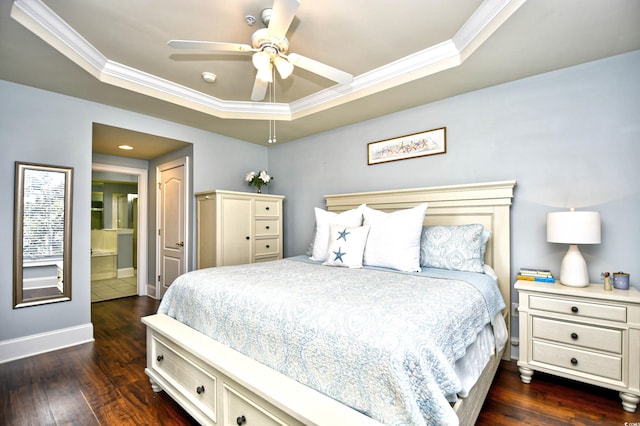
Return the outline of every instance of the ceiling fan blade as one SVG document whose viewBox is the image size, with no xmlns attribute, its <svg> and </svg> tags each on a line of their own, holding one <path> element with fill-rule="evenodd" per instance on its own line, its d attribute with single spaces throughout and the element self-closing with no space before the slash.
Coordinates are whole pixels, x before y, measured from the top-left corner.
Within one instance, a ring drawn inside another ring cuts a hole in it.
<svg viewBox="0 0 640 426">
<path fill-rule="evenodd" d="M 299 0 L 274 0 L 272 11 L 268 27 L 268 35 L 279 38 L 284 38 L 295 16 L 297 10 L 300 4 Z"/>
<path fill-rule="evenodd" d="M 292 65 L 297 66 L 304 69 L 339 83 L 342 84 L 350 84 L 353 80 L 353 75 L 338 69 L 314 60 L 294 53 L 287 55 L 287 58 Z"/>
<path fill-rule="evenodd" d="M 211 52 L 234 52 L 241 53 L 255 51 L 250 45 L 237 43 L 217 42 L 186 40 L 170 40 L 167 44 L 171 47 L 177 49 L 182 49 L 201 50 Z"/>
<path fill-rule="evenodd" d="M 267 90 L 269 83 L 263 81 L 256 77 L 251 95 L 251 101 L 261 101 L 265 98 Z"/>
</svg>

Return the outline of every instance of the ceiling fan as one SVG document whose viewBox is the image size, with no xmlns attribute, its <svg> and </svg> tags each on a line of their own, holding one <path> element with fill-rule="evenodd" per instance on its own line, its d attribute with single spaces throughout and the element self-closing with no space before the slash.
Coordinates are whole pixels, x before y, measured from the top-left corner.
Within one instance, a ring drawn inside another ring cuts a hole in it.
<svg viewBox="0 0 640 426">
<path fill-rule="evenodd" d="M 261 13 L 261 19 L 266 27 L 258 30 L 251 36 L 251 45 L 238 43 L 183 40 L 169 40 L 168 45 L 173 48 L 203 50 L 214 53 L 226 53 L 233 52 L 238 53 L 253 52 L 252 61 L 257 70 L 256 77 L 251 95 L 251 101 L 260 101 L 264 99 L 268 88 L 268 84 L 273 82 L 273 66 L 284 80 L 292 74 L 294 65 L 341 84 L 350 84 L 354 78 L 351 74 L 309 58 L 295 53 L 288 54 L 289 44 L 286 34 L 300 4 L 299 0 L 274 0 L 273 9 L 264 9 Z"/>
</svg>

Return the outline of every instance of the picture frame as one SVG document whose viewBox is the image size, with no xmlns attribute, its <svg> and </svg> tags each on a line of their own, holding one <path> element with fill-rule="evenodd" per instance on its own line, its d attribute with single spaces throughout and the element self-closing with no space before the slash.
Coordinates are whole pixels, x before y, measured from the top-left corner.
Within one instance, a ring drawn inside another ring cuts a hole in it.
<svg viewBox="0 0 640 426">
<path fill-rule="evenodd" d="M 446 126 L 417 133 L 406 135 L 384 140 L 368 143 L 367 150 L 368 165 L 371 165 L 420 157 L 446 153 Z"/>
</svg>

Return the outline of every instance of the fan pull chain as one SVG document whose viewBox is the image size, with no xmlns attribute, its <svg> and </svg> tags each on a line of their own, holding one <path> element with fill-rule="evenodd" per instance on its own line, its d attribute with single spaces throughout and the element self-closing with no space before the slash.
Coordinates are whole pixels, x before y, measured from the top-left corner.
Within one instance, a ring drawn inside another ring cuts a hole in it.
<svg viewBox="0 0 640 426">
<path fill-rule="evenodd" d="M 269 120 L 269 135 L 268 144 L 277 143 L 276 134 L 276 120 Z M 272 79 L 270 97 L 271 104 L 275 104 L 275 83 L 276 79 L 275 70 L 273 66 L 271 70 L 272 72 Z"/>
</svg>

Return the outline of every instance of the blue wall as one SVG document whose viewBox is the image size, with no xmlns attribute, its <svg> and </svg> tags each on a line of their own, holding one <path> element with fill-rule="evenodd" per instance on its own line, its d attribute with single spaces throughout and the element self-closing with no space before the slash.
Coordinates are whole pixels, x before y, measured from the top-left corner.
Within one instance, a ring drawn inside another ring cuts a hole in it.
<svg viewBox="0 0 640 426">
<path fill-rule="evenodd" d="M 550 268 L 557 275 L 567 245 L 546 243 L 546 213 L 571 207 L 600 211 L 602 219 L 602 244 L 580 247 L 587 261 L 592 282 L 600 282 L 599 276 L 602 271 L 623 271 L 631 274 L 631 283 L 640 288 L 640 222 L 637 218 L 640 207 L 640 51 L 521 80 L 466 94 L 368 121 L 318 134 L 290 143 L 273 146 L 269 151 L 269 170 L 276 178 L 270 192 L 285 194 L 285 255 L 304 254 L 310 241 L 314 224 L 313 207 L 324 207 L 323 194 L 481 182 L 517 179 L 512 212 L 512 277 L 521 266 Z M 447 154 L 367 166 L 366 143 L 443 126 L 447 127 Z"/>
<path fill-rule="evenodd" d="M 10 340 L 90 323 L 90 240 L 91 152 L 92 124 L 96 122 L 192 143 L 192 192 L 214 189 L 247 190 L 243 177 L 247 171 L 267 168 L 276 178 L 268 191 L 285 195 L 285 255 L 305 253 L 314 227 L 313 206 L 323 207 L 323 194 L 516 179 L 517 184 L 512 212 L 512 275 L 521 266 L 548 267 L 557 274 L 566 245 L 545 242 L 546 212 L 573 207 L 598 210 L 602 215 L 602 244 L 581 247 L 589 265 L 592 281 L 598 281 L 601 270 L 630 272 L 632 285 L 640 284 L 640 222 L 635 218 L 640 210 L 640 78 L 640 51 L 470 93 L 269 148 L 138 114 L 11 83 L 0 81 L 0 143 L 4 154 L 0 160 L 0 177 L 10 189 L 13 185 L 14 160 L 74 166 L 73 259 L 73 301 L 15 310 L 11 308 L 12 286 L 13 190 L 0 192 L 0 211 L 6 220 L 0 222 L 0 238 L 5 241 L 0 258 L 0 345 Z M 443 126 L 447 127 L 447 154 L 376 165 L 367 167 L 366 143 Z M 148 164 L 152 176 L 156 163 Z"/>
<path fill-rule="evenodd" d="M 90 221 L 92 166 L 92 130 L 94 122 L 184 141 L 192 143 L 193 161 L 192 190 L 199 191 L 215 188 L 242 190 L 246 188 L 243 178 L 247 170 L 267 168 L 267 148 L 213 133 L 103 105 L 7 82 L 0 80 L 0 144 L 3 154 L 0 160 L 0 178 L 6 190 L 0 192 L 0 239 L 3 243 L 0 252 L 0 361 L 12 354 L 9 347 L 18 344 L 26 337 L 47 335 L 58 330 L 90 326 Z M 17 309 L 12 309 L 13 230 L 13 190 L 15 160 L 74 167 L 72 254 L 72 276 L 73 284 L 72 301 Z M 150 239 L 150 252 L 155 251 L 155 239 Z M 155 211 L 150 209 L 149 215 L 155 218 Z M 149 270 L 154 270 L 156 266 L 150 265 Z"/>
</svg>

